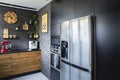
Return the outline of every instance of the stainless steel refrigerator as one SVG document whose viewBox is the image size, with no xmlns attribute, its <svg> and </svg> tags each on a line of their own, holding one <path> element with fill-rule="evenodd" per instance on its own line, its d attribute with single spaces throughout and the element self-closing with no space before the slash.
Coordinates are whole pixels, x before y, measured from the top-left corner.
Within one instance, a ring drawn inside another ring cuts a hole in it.
<svg viewBox="0 0 120 80">
<path fill-rule="evenodd" d="M 92 41 L 91 34 L 92 33 L 91 30 L 91 16 L 87 16 L 83 17 L 76 19 L 71 20 L 62 22 L 61 25 L 61 65 L 60 80 L 91 80 L 91 70 L 92 72 L 91 65 L 91 54 L 92 56 L 91 45 L 92 45 L 91 42 Z"/>
</svg>

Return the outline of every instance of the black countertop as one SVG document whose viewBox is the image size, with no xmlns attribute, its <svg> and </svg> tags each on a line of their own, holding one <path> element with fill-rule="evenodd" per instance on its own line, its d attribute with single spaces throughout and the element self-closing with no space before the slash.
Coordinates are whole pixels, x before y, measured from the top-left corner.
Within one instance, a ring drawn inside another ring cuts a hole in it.
<svg viewBox="0 0 120 80">
<path fill-rule="evenodd" d="M 27 52 L 36 51 L 40 51 L 40 49 L 32 49 L 34 50 L 28 49 L 18 49 L 14 50 L 10 50 L 9 52 L 2 52 L 4 53 L 0 52 L 0 54 L 7 54 L 14 53 Z"/>
</svg>

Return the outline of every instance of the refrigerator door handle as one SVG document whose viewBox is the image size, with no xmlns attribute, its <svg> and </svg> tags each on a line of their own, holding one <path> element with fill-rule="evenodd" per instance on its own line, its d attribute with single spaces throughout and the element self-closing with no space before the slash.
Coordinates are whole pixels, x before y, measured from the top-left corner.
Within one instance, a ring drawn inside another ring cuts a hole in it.
<svg viewBox="0 0 120 80">
<path fill-rule="evenodd" d="M 62 62 L 69 65 L 79 69 L 86 72 L 91 72 L 91 70 L 78 66 L 70 63 L 63 60 L 60 61 Z"/>
</svg>

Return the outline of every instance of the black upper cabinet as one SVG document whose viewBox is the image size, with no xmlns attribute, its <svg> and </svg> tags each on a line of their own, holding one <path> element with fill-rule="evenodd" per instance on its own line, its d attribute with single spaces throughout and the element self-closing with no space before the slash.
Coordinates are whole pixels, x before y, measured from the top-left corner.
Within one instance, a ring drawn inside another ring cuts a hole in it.
<svg viewBox="0 0 120 80">
<path fill-rule="evenodd" d="M 69 20 L 74 18 L 74 0 L 63 0 L 62 5 L 63 16 L 63 20 Z"/>
<path fill-rule="evenodd" d="M 118 74 L 120 71 L 120 35 L 119 37 L 120 33 L 120 11 L 118 11 L 114 12 L 108 13 L 96 15 L 96 45 L 97 53 L 96 51 L 97 66 L 96 64 L 97 68 L 95 69 L 97 69 L 96 73 L 97 75 L 97 79 L 95 80 L 120 80 L 120 75 Z"/>
<path fill-rule="evenodd" d="M 95 0 L 95 13 L 97 14 L 101 14 L 115 11 L 116 10 L 120 10 L 120 0 Z"/>
<path fill-rule="evenodd" d="M 51 19 L 52 17 L 51 22 L 52 24 L 56 24 L 61 22 L 62 20 L 62 1 L 61 0 L 57 2 L 56 1 L 52 1 L 51 6 Z"/>
<path fill-rule="evenodd" d="M 60 35 L 60 24 L 52 24 L 51 29 L 51 35 Z"/>
<path fill-rule="evenodd" d="M 92 0 L 75 0 L 75 6 L 74 4 L 75 8 L 74 7 L 75 11 L 74 10 L 75 14 L 74 12 L 75 18 L 76 18 L 88 15 L 92 15 L 94 12 L 94 1 Z"/>
</svg>

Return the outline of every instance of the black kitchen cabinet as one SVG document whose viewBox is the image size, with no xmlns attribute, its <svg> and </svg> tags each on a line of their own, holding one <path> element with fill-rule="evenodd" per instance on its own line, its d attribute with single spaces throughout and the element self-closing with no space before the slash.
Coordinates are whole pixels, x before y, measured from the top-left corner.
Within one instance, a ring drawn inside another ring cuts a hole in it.
<svg viewBox="0 0 120 80">
<path fill-rule="evenodd" d="M 98 70 L 96 70 L 97 74 L 96 72 L 97 76 L 96 74 L 97 79 L 95 80 L 120 80 L 119 71 L 120 73 L 120 11 L 118 11 L 114 12 L 108 13 L 96 15 L 96 49 L 97 53 L 96 55 L 97 65 L 96 69 Z"/>
<path fill-rule="evenodd" d="M 51 18 L 51 24 L 57 24 L 61 22 L 62 20 L 62 1 L 61 0 L 57 2 L 56 1 L 52 1 L 51 6 L 51 16 L 52 20 Z"/>
<path fill-rule="evenodd" d="M 74 0 L 63 0 L 62 3 L 62 10 L 63 14 L 62 12 L 63 16 L 63 20 L 66 21 L 64 20 L 69 20 L 74 18 Z"/>
<path fill-rule="evenodd" d="M 95 0 L 95 13 L 97 14 L 101 14 L 115 11 L 119 9 L 120 9 L 120 0 Z"/>
<path fill-rule="evenodd" d="M 51 35 L 60 35 L 60 24 L 52 24 L 51 27 Z"/>
<path fill-rule="evenodd" d="M 75 6 L 74 10 L 75 8 L 74 12 L 76 12 L 74 14 L 76 19 L 77 18 L 84 16 L 91 15 L 94 13 L 94 0 L 75 0 L 75 5 L 73 6 Z"/>
<path fill-rule="evenodd" d="M 60 72 L 51 67 L 51 75 L 50 80 L 60 80 Z"/>
</svg>

